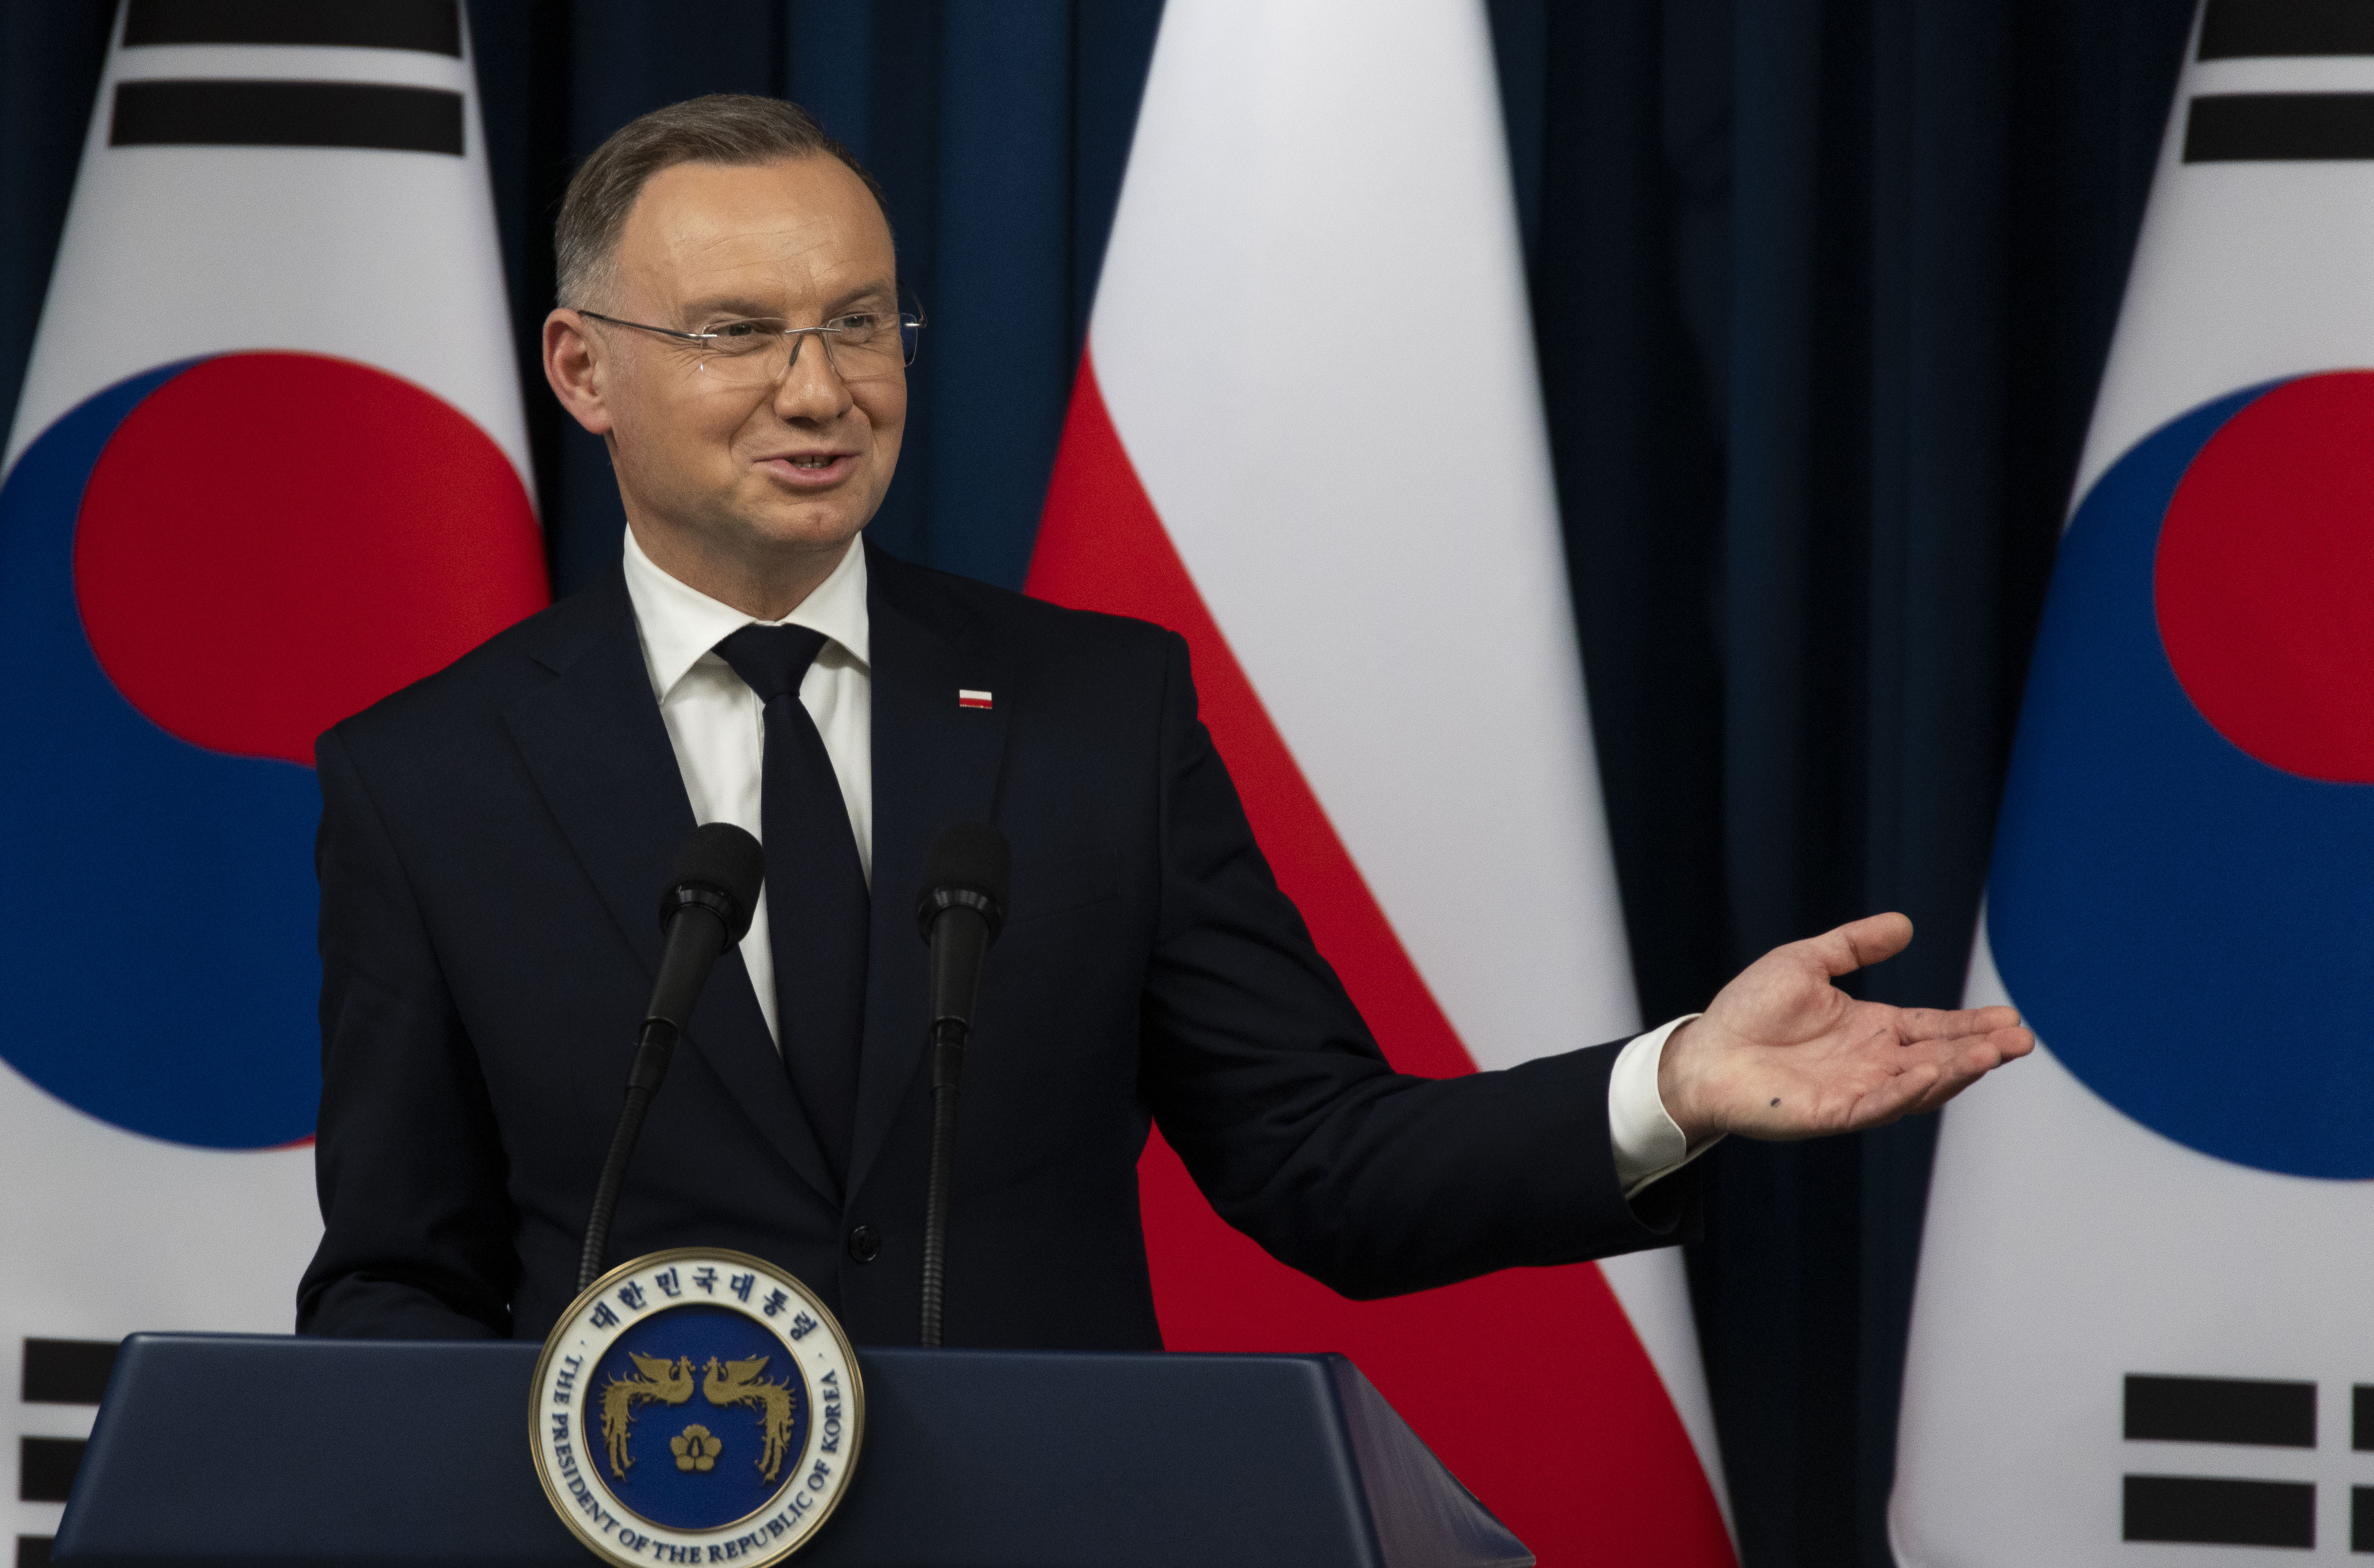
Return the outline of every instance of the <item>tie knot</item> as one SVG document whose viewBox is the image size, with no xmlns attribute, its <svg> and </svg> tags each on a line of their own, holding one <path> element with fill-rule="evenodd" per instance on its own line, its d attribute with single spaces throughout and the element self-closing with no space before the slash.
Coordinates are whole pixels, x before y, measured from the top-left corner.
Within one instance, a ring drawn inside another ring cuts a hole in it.
<svg viewBox="0 0 2374 1568">
<path fill-rule="evenodd" d="M 715 651 L 767 705 L 780 696 L 796 693 L 805 672 L 828 639 L 826 633 L 798 625 L 766 626 L 755 624 L 746 626 L 718 643 Z"/>
</svg>

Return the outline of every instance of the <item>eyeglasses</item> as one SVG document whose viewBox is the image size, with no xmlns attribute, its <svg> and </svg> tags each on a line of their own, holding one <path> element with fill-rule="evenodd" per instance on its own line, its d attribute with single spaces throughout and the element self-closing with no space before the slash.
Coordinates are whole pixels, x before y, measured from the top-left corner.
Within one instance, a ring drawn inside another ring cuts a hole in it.
<svg viewBox="0 0 2374 1568">
<path fill-rule="evenodd" d="M 919 308 L 907 312 L 853 312 L 816 326 L 795 327 L 774 318 L 719 318 L 689 332 L 620 319 L 582 309 L 577 313 L 597 321 L 650 333 L 678 342 L 697 356 L 693 370 L 720 385 L 752 386 L 778 384 L 795 362 L 802 340 L 812 334 L 821 339 L 829 364 L 843 382 L 855 383 L 889 376 L 913 362 L 925 321 Z"/>
</svg>

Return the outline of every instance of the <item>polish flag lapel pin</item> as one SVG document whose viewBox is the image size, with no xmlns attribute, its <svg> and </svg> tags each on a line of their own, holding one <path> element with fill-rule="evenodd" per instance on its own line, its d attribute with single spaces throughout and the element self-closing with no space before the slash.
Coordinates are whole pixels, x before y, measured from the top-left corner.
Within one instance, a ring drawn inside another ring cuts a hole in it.
<svg viewBox="0 0 2374 1568">
<path fill-rule="evenodd" d="M 993 694 L 987 690 L 959 689 L 958 695 L 959 708 L 989 710 L 993 707 Z"/>
</svg>

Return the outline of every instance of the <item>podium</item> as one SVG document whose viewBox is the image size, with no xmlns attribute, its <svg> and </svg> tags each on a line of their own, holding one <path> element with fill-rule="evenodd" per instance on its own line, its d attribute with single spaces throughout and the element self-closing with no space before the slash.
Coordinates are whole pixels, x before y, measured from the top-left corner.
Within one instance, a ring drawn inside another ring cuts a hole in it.
<svg viewBox="0 0 2374 1568">
<path fill-rule="evenodd" d="M 807 1568 L 1526 1568 L 1535 1560 L 1440 1464 L 1349 1362 L 1339 1356 L 1138 1354 L 877 1349 L 858 1351 L 867 1403 L 858 1469 L 840 1508 L 793 1563 Z M 584 1568 L 596 1560 L 561 1524 L 530 1463 L 529 1391 L 539 1346 L 514 1342 L 364 1342 L 258 1336 L 137 1335 L 123 1343 L 53 1550 L 58 1568 Z"/>
</svg>

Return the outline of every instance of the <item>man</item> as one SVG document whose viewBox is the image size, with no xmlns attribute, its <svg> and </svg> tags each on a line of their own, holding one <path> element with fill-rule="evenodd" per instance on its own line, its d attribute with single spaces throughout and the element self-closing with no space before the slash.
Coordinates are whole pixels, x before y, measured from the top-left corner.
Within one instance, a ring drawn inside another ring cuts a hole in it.
<svg viewBox="0 0 2374 1568">
<path fill-rule="evenodd" d="M 544 329 L 547 379 L 571 414 L 607 442 L 630 524 L 619 572 L 322 738 L 325 1083 L 318 1142 L 325 1239 L 300 1289 L 300 1329 L 355 1335 L 541 1335 L 572 1296 L 580 1236 L 659 945 L 653 907 L 674 844 L 699 820 L 736 820 L 767 843 L 765 908 L 716 973 L 638 1149 L 614 1228 L 614 1256 L 691 1244 L 766 1255 L 817 1289 L 860 1342 L 913 1342 L 928 1125 L 923 956 L 911 912 L 925 846 L 955 820 L 998 822 L 1017 856 L 1009 923 L 988 965 L 968 1068 L 951 1245 L 950 1343 L 1157 1347 L 1134 1173 L 1154 1120 L 1221 1214 L 1279 1256 L 1350 1295 L 1404 1292 L 1510 1266 L 1564 1263 L 1670 1242 L 1692 1187 L 1688 1158 L 1728 1132 L 1786 1138 L 1873 1125 L 1934 1105 L 2032 1043 L 2009 1012 L 1910 1013 L 1847 999 L 1828 980 L 1901 949 L 1910 925 L 1883 914 L 1768 955 L 1694 1020 L 1498 1072 L 1433 1083 L 1392 1074 L 1263 862 L 1195 710 L 1183 643 L 1144 623 L 1064 610 L 899 562 L 858 542 L 893 477 L 905 413 L 904 362 L 920 324 L 900 318 L 891 234 L 870 179 L 794 107 L 720 97 L 665 109 L 623 128 L 578 171 L 558 222 L 561 300 Z"/>
</svg>

